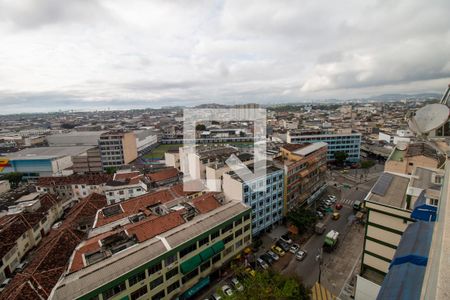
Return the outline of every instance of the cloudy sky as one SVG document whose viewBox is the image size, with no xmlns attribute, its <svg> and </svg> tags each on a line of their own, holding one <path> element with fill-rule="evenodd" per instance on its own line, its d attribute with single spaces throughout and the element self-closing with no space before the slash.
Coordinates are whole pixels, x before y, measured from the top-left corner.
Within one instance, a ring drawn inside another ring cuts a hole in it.
<svg viewBox="0 0 450 300">
<path fill-rule="evenodd" d="M 246 102 L 275 103 L 330 98 L 346 99 L 389 93 L 442 92 L 450 80 L 450 1 L 397 0 L 387 1 L 254 0 L 219 1 L 125 0 L 0 0 L 0 95 L 1 113 L 40 111 L 55 111 L 61 109 L 135 108 L 183 104 L 188 105 L 211 102 L 232 104 Z"/>
</svg>

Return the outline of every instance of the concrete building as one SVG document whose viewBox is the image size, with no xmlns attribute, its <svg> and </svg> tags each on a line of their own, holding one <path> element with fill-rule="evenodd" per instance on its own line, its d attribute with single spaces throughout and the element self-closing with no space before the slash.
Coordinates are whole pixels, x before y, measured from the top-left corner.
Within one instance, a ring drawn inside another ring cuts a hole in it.
<svg viewBox="0 0 450 300">
<path fill-rule="evenodd" d="M 113 179 L 107 182 L 103 189 L 107 199 L 108 204 L 112 204 L 127 200 L 127 199 L 145 194 L 148 190 L 147 185 L 144 181 L 144 176 L 138 171 L 123 170 L 115 173 Z"/>
<path fill-rule="evenodd" d="M 382 284 L 391 268 L 401 241 L 405 239 L 404 234 L 410 224 L 422 220 L 424 215 L 427 220 L 436 219 L 436 211 L 439 201 L 444 174 L 442 170 L 416 167 L 412 176 L 384 172 L 365 198 L 365 207 L 367 211 L 367 221 L 361 265 L 361 272 L 357 278 L 356 295 L 355 299 L 376 299 Z"/>
<path fill-rule="evenodd" d="M 395 147 L 388 158 L 385 164 L 385 171 L 390 172 L 410 175 L 415 167 L 418 166 L 433 168 L 439 168 L 445 160 L 443 155 L 439 153 L 436 149 L 429 144 L 421 142 L 423 143 L 402 144 Z"/>
<path fill-rule="evenodd" d="M 315 200 L 324 192 L 326 188 L 327 152 L 327 144 L 323 142 L 308 144 L 286 144 L 280 147 L 280 156 L 273 161 L 276 165 L 284 170 L 284 214 L 293 209 L 299 206 L 311 204 Z"/>
<path fill-rule="evenodd" d="M 83 153 L 79 155 L 71 157 L 73 164 L 72 169 L 74 173 L 84 174 L 93 173 L 99 173 L 103 172 L 103 169 L 101 159 L 100 152 L 98 147 L 94 147 Z"/>
<path fill-rule="evenodd" d="M 320 142 L 324 142 L 328 144 L 327 153 L 327 160 L 332 162 L 335 158 L 335 152 L 344 152 L 348 154 L 347 161 L 352 162 L 358 162 L 360 158 L 361 134 L 356 132 L 344 133 L 333 133 L 320 130 L 314 131 L 289 131 L 287 134 L 287 143 L 298 144 Z"/>
<path fill-rule="evenodd" d="M 10 184 L 8 180 L 0 180 L 0 194 L 7 192 L 10 190 Z"/>
<path fill-rule="evenodd" d="M 103 167 L 104 170 L 111 167 L 115 168 L 120 167 L 129 163 L 136 159 L 138 154 L 137 151 L 136 136 L 133 132 L 117 131 L 110 131 L 101 135 L 98 143 Z"/>
<path fill-rule="evenodd" d="M 24 256 L 33 248 L 37 246 L 45 235 L 49 232 L 54 222 L 62 216 L 63 211 L 60 199 L 48 194 L 44 194 L 28 202 L 23 211 L 19 213 L 6 215 L 0 218 L 0 234 L 1 238 L 0 245 L 0 257 L 1 261 L 0 268 L 0 281 L 10 277 L 21 261 Z"/>
<path fill-rule="evenodd" d="M 72 131 L 70 132 L 60 133 L 52 135 L 46 137 L 48 145 L 51 146 L 63 147 L 72 146 L 97 146 L 101 135 L 108 131 Z"/>
<path fill-rule="evenodd" d="M 202 288 L 208 285 L 213 280 L 220 277 L 220 269 L 251 243 L 251 230 L 250 209 L 239 202 L 222 203 L 211 193 L 189 201 L 178 199 L 160 204 L 155 201 L 148 214 L 142 214 L 140 218 L 132 218 L 134 222 L 118 227 L 113 227 L 109 224 L 103 225 L 102 234 L 90 237 L 76 248 L 70 261 L 68 269 L 51 294 L 50 299 L 96 299 L 103 300 L 112 298 L 117 299 L 137 299 L 141 297 L 148 299 L 185 299 L 193 296 Z M 100 210 L 100 214 L 110 216 L 124 212 L 120 203 Z M 145 211 L 150 208 L 142 207 Z"/>
<path fill-rule="evenodd" d="M 261 177 L 255 178 L 249 181 L 245 182 L 236 174 L 232 171 L 223 174 L 223 189 L 226 199 L 236 201 L 240 201 L 252 208 L 252 234 L 255 236 L 263 233 L 277 224 L 282 220 L 284 201 L 284 170 L 269 164 L 267 164 L 266 175 Z M 257 191 L 257 188 L 265 184 L 266 186 L 266 191 Z M 246 166 L 254 173 L 253 165 Z"/>
<path fill-rule="evenodd" d="M 136 145 L 138 154 L 140 155 L 144 154 L 148 152 L 155 147 L 158 143 L 158 135 L 151 129 L 147 129 L 145 130 L 139 130 L 135 131 L 136 139 Z"/>
<path fill-rule="evenodd" d="M 24 174 L 24 178 L 36 178 L 42 176 L 54 176 L 69 175 L 74 172 L 70 168 L 73 166 L 72 157 L 81 155 L 93 147 L 90 146 L 74 146 L 70 147 L 47 147 L 29 148 L 13 153 L 7 154 L 6 156 L 9 161 L 9 166 L 4 168 L 0 173 L 20 172 Z"/>
</svg>

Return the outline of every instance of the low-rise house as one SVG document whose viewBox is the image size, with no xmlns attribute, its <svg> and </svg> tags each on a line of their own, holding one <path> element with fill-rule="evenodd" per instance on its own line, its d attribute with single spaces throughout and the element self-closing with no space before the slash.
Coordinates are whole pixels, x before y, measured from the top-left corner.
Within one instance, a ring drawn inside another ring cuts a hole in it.
<svg viewBox="0 0 450 300">
<path fill-rule="evenodd" d="M 147 193 L 148 188 L 146 183 L 144 182 L 145 178 L 139 171 L 132 171 L 126 170 L 124 171 L 120 171 L 114 174 L 113 179 L 108 182 L 107 183 L 104 188 L 104 191 L 107 198 L 108 204 L 112 204 L 124 201 L 130 198 L 139 196 Z"/>
</svg>

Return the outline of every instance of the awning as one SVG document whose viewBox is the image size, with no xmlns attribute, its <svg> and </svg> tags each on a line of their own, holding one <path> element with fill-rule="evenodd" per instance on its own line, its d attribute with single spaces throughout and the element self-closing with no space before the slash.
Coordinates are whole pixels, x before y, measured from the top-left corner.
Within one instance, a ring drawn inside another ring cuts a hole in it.
<svg viewBox="0 0 450 300">
<path fill-rule="evenodd" d="M 184 293 L 183 294 L 181 297 L 181 299 L 187 299 L 193 296 L 204 287 L 210 284 L 210 280 L 209 276 L 199 280 L 195 285 Z"/>
<path fill-rule="evenodd" d="M 403 264 L 408 262 L 417 265 L 426 266 L 428 259 L 429 249 L 430 249 L 433 231 L 433 227 L 434 223 L 418 221 L 414 223 L 409 224 L 403 234 L 390 266 L 390 268 L 395 265 Z"/>
<path fill-rule="evenodd" d="M 436 220 L 437 208 L 436 206 L 430 205 L 426 201 L 427 199 L 425 194 L 425 190 L 420 193 L 420 194 L 414 205 L 414 209 L 411 214 L 411 218 L 418 220 L 424 221 L 433 222 Z"/>
<path fill-rule="evenodd" d="M 393 266 L 385 277 L 377 297 L 377 300 L 393 299 L 406 300 L 419 300 L 420 298 L 423 281 L 426 268 L 425 266 L 420 266 L 409 263 L 404 263 L 404 264 Z"/>
<path fill-rule="evenodd" d="M 213 249 L 215 254 L 217 254 L 224 250 L 225 248 L 224 242 L 222 241 L 220 241 L 211 246 L 212 250 Z"/>
<path fill-rule="evenodd" d="M 213 249 L 211 248 L 213 247 L 208 247 L 199 254 L 202 260 L 202 261 L 206 261 L 210 259 L 215 254 Z"/>
<path fill-rule="evenodd" d="M 196 255 L 181 264 L 181 271 L 184 275 L 185 274 L 189 273 L 197 268 L 202 262 L 202 261 L 199 255 Z"/>
</svg>

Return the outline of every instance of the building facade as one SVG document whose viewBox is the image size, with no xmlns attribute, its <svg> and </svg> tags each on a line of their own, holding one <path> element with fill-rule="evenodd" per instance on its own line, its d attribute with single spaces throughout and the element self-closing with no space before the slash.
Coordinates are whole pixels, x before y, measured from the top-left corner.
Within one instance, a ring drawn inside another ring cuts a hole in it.
<svg viewBox="0 0 450 300">
<path fill-rule="evenodd" d="M 98 143 L 99 145 L 100 152 L 103 169 L 120 167 L 127 164 L 131 162 L 137 158 L 137 152 L 136 137 L 133 132 L 117 131 L 112 131 L 110 132 L 104 133 L 101 135 Z"/>
<path fill-rule="evenodd" d="M 327 161 L 335 161 L 335 152 L 343 152 L 347 153 L 347 161 L 352 162 L 358 162 L 360 159 L 361 135 L 362 134 L 354 132 L 348 133 L 337 133 L 315 132 L 299 132 L 291 131 L 287 133 L 287 142 L 294 144 L 312 143 L 319 142 L 324 142 L 328 144 L 327 153 Z"/>
<path fill-rule="evenodd" d="M 245 182 L 236 174 L 231 171 L 223 174 L 223 186 L 224 194 L 227 199 L 240 201 L 252 208 L 252 234 L 255 236 L 261 234 L 281 222 L 283 216 L 284 190 L 284 173 L 282 169 L 269 165 L 266 170 L 266 176 L 264 176 Z M 266 191 L 257 191 L 257 188 L 266 184 Z M 249 165 L 250 170 L 253 167 Z"/>
</svg>

